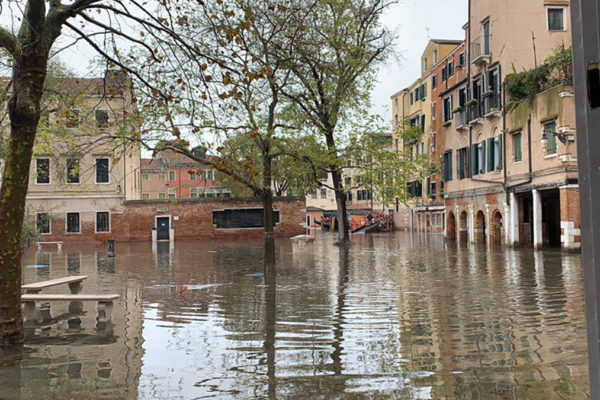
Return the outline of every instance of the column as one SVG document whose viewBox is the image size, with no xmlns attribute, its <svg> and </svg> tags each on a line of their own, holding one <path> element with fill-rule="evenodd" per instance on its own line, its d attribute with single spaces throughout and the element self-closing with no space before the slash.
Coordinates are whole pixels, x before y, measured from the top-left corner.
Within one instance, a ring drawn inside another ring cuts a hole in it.
<svg viewBox="0 0 600 400">
<path fill-rule="evenodd" d="M 506 236 L 511 246 L 515 246 L 519 244 L 519 223 L 518 202 L 515 193 L 511 192 L 509 197 L 510 205 L 510 221 L 507 225 L 510 233 Z"/>
<path fill-rule="evenodd" d="M 475 242 L 475 238 L 474 217 L 473 205 L 470 204 L 468 207 L 468 238 L 469 242 L 473 243 Z"/>
<path fill-rule="evenodd" d="M 541 196 L 537 189 L 532 189 L 533 201 L 533 245 L 535 249 L 541 248 L 543 243 L 542 232 L 542 209 Z"/>
<path fill-rule="evenodd" d="M 511 227 L 510 222 L 511 214 L 509 206 L 509 204 L 505 202 L 503 204 L 504 211 L 504 215 L 502 220 L 504 232 L 503 236 L 504 240 L 503 244 L 510 244 L 510 235 Z"/>
</svg>

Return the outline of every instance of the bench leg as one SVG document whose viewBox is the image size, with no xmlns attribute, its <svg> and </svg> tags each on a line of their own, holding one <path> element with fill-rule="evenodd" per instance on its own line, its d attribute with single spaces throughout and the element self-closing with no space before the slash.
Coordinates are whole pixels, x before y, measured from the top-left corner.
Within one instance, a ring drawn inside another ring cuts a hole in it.
<svg viewBox="0 0 600 400">
<path fill-rule="evenodd" d="M 79 294 L 82 290 L 82 282 L 78 281 L 80 282 L 73 282 L 68 284 L 71 294 Z"/>
<path fill-rule="evenodd" d="M 31 301 L 25 301 L 23 309 L 23 317 L 25 322 L 34 322 L 38 323 L 43 321 L 42 315 L 40 311 L 37 307 L 35 302 Z"/>
<path fill-rule="evenodd" d="M 113 302 L 111 301 L 99 301 L 97 305 L 97 316 L 96 318 L 97 322 L 101 323 L 108 322 L 112 320 L 112 316 Z"/>
</svg>

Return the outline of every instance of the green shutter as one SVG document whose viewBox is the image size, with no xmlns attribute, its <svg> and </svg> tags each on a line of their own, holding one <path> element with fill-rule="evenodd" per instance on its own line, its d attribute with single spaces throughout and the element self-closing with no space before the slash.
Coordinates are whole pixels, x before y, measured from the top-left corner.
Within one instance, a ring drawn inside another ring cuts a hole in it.
<svg viewBox="0 0 600 400">
<path fill-rule="evenodd" d="M 448 179 L 449 181 L 453 179 L 453 170 L 452 155 L 452 151 L 451 149 L 448 153 Z"/>
<path fill-rule="evenodd" d="M 446 171 L 446 156 L 447 155 L 443 154 L 441 164 L 441 168 L 442 178 L 445 182 L 447 180 Z"/>
<path fill-rule="evenodd" d="M 478 174 L 478 158 L 477 154 L 478 154 L 477 144 L 473 144 L 472 146 L 471 144 L 471 176 L 474 176 Z"/>
<path fill-rule="evenodd" d="M 488 172 L 490 172 L 494 170 L 494 138 L 488 138 L 487 141 L 487 168 Z"/>
<path fill-rule="evenodd" d="M 503 134 L 501 134 L 498 136 L 499 154 L 499 161 L 498 159 L 499 169 L 502 170 L 503 168 L 503 153 L 504 149 L 503 142 Z"/>
<path fill-rule="evenodd" d="M 481 165 L 481 169 L 478 171 L 481 173 L 485 173 L 485 169 L 486 149 L 486 144 L 485 140 L 481 142 L 480 145 L 482 149 L 481 153 L 482 159 L 480 160 L 478 160 L 480 165 Z"/>
<path fill-rule="evenodd" d="M 514 161 L 522 161 L 522 157 L 521 138 L 522 137 L 521 132 L 517 133 L 513 136 L 514 144 L 514 149 L 515 153 L 514 157 L 515 157 Z"/>
</svg>

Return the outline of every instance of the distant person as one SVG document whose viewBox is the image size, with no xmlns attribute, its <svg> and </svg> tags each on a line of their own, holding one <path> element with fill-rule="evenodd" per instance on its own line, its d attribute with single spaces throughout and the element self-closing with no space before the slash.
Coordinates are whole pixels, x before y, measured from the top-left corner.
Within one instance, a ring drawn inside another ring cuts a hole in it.
<svg viewBox="0 0 600 400">
<path fill-rule="evenodd" d="M 372 214 L 369 212 L 368 216 L 367 214 L 368 225 L 371 225 L 373 218 Z"/>
</svg>

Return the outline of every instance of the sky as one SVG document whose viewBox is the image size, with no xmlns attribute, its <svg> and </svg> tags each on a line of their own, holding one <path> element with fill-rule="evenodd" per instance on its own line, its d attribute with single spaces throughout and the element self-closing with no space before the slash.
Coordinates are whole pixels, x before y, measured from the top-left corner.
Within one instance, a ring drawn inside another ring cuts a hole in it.
<svg viewBox="0 0 600 400">
<path fill-rule="evenodd" d="M 378 114 L 387 122 L 391 122 L 391 103 L 390 96 L 413 83 L 420 75 L 420 58 L 430 38 L 435 39 L 453 39 L 460 40 L 464 39 L 463 25 L 467 22 L 468 15 L 468 0 L 399 0 L 399 3 L 390 8 L 384 17 L 383 24 L 397 34 L 396 50 L 399 55 L 398 59 L 390 59 L 387 63 L 379 72 L 376 84 L 372 93 L 372 103 L 371 112 Z"/>
</svg>

